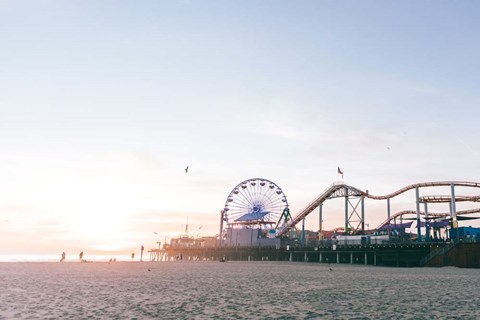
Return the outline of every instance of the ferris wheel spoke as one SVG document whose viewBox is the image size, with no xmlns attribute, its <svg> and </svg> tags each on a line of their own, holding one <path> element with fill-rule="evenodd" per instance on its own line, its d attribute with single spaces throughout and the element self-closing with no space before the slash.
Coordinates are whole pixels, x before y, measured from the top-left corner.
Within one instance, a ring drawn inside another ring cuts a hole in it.
<svg viewBox="0 0 480 320">
<path fill-rule="evenodd" d="M 268 197 L 268 199 L 271 199 L 276 196 L 276 192 L 275 188 L 269 188 L 268 190 L 268 194 L 267 192 L 266 197 Z"/>
<path fill-rule="evenodd" d="M 258 188 L 260 184 L 258 180 L 255 179 L 250 182 L 250 187 L 251 185 L 250 191 L 252 195 L 252 200 L 257 201 L 258 193 Z"/>
<path fill-rule="evenodd" d="M 269 198 L 266 193 L 267 191 L 268 193 L 268 190 L 264 188 L 263 189 L 259 191 L 258 197 L 258 201 L 260 201 L 264 203 L 267 203 L 269 199 Z"/>
<path fill-rule="evenodd" d="M 238 212 L 246 212 L 249 210 L 242 205 L 229 204 L 231 205 L 226 209 L 228 209 L 227 212 L 228 215 L 231 216 L 235 213 Z"/>
<path fill-rule="evenodd" d="M 233 220 L 233 221 L 237 219 L 241 216 L 244 215 L 240 212 L 232 212 L 228 217 Z"/>
<path fill-rule="evenodd" d="M 249 189 L 250 195 L 251 193 L 252 199 L 253 201 L 257 201 L 257 195 L 258 197 L 256 187 L 257 184 L 254 182 L 250 182 L 252 183 L 250 184 L 255 183 L 255 185 L 251 185 L 251 187 Z"/>
<path fill-rule="evenodd" d="M 276 199 L 271 202 L 270 205 L 282 205 L 283 201 L 281 198 L 280 199 Z"/>
<path fill-rule="evenodd" d="M 240 203 L 246 206 L 247 208 L 250 204 L 246 198 L 242 197 L 236 197 L 231 199 L 233 199 L 232 203 L 233 202 Z"/>
<path fill-rule="evenodd" d="M 229 214 L 231 216 L 244 214 L 243 213 L 246 211 L 240 208 L 233 208 Z"/>
<path fill-rule="evenodd" d="M 239 202 L 233 201 L 235 202 L 231 202 L 228 207 L 231 208 L 235 208 L 241 210 L 248 210 L 248 207 L 250 206 L 243 204 L 245 203 Z"/>
<path fill-rule="evenodd" d="M 247 211 L 248 209 L 249 208 L 242 205 L 232 205 L 228 208 L 230 208 L 234 210 L 240 210 Z"/>
<path fill-rule="evenodd" d="M 242 190 L 241 192 L 242 196 L 246 199 L 248 203 L 251 203 L 252 201 L 251 196 L 248 190 L 248 185 L 246 185 L 244 189 L 242 185 Z"/>
<path fill-rule="evenodd" d="M 243 203 L 234 203 L 236 202 L 232 203 L 228 206 L 231 207 L 233 209 L 243 211 L 241 212 L 246 213 L 250 210 L 251 206 L 250 205 L 246 205 Z"/>
<path fill-rule="evenodd" d="M 243 197 L 241 203 L 245 206 L 246 210 L 252 206 L 252 202 L 246 197 Z"/>
<path fill-rule="evenodd" d="M 270 189 L 268 189 L 266 193 L 263 195 L 264 201 L 271 203 L 269 202 L 271 202 L 273 197 L 275 196 L 275 192 Z"/>
<path fill-rule="evenodd" d="M 243 199 L 243 201 L 247 204 L 249 204 L 251 202 L 248 196 L 244 191 L 245 190 L 239 190 L 238 194 L 237 195 L 239 199 Z"/>
<path fill-rule="evenodd" d="M 252 203 L 254 202 L 254 199 L 251 191 L 249 185 L 248 187 L 248 182 L 247 185 L 245 189 L 247 194 L 248 194 L 249 198 Z"/>
<path fill-rule="evenodd" d="M 225 205 L 225 208 L 230 208 L 234 206 L 239 206 L 248 207 L 248 203 L 244 200 L 242 198 L 238 197 L 229 196 L 229 198 L 227 198 L 227 201 Z"/>
<path fill-rule="evenodd" d="M 268 203 L 268 206 L 271 207 L 282 206 L 283 204 L 283 203 L 282 199 L 277 199 L 279 200 L 275 200 Z"/>
</svg>

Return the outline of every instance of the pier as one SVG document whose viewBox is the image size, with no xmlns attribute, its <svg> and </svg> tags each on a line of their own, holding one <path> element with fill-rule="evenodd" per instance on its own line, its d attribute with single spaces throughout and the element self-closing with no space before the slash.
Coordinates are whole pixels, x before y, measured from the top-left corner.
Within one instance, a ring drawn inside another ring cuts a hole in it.
<svg viewBox="0 0 480 320">
<path fill-rule="evenodd" d="M 462 241 L 440 243 L 415 243 L 368 245 L 358 245 L 315 247 L 242 247 L 236 248 L 214 247 L 194 248 L 196 247 L 156 249 L 150 250 L 152 261 L 203 261 L 208 260 L 219 261 L 223 259 L 227 261 L 283 261 L 313 263 L 342 264 L 356 264 L 376 266 L 403 267 L 434 267 L 453 266 L 465 268 L 480 268 L 480 242 Z"/>
<path fill-rule="evenodd" d="M 472 268 L 480 268 L 480 228 L 458 225 L 464 221 L 478 219 L 480 196 L 480 183 L 464 181 L 442 181 L 411 184 L 386 195 L 374 195 L 340 181 L 332 184 L 294 215 L 290 214 L 290 208 L 284 190 L 273 182 L 262 178 L 252 178 L 237 184 L 228 195 L 220 216 L 220 229 L 217 237 L 210 237 L 208 242 L 198 242 L 186 235 L 161 248 L 150 250 L 151 260 L 158 261 L 185 260 L 291 261 L 338 264 L 359 264 L 377 266 L 408 267 L 433 267 L 452 266 Z M 385 220 L 376 227 L 370 229 L 365 208 L 365 199 L 376 201 L 385 201 Z M 344 209 L 333 212 L 337 220 L 342 221 L 342 226 L 329 230 L 324 230 L 323 226 L 326 210 L 323 203 L 336 198 L 343 198 Z M 410 191 L 413 193 L 411 210 L 393 211 L 395 198 Z M 305 231 L 305 218 L 318 211 L 318 231 Z M 431 203 L 436 208 L 446 207 L 441 211 L 433 211 L 428 207 Z M 460 202 L 463 207 L 459 211 Z"/>
</svg>

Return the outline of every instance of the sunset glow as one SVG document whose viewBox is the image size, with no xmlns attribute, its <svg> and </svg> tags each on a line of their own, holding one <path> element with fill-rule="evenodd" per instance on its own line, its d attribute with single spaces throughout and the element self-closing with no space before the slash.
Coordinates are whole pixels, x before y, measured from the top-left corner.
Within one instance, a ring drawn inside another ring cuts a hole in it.
<svg viewBox="0 0 480 320">
<path fill-rule="evenodd" d="M 188 218 L 188 235 L 194 237 L 219 234 L 220 212 L 232 188 L 245 179 L 256 177 L 271 179 L 283 189 L 294 214 L 337 179 L 337 166 L 343 168 L 345 182 L 381 196 L 411 183 L 444 180 L 480 181 L 479 78 L 480 73 L 479 6 L 475 3 L 397 1 L 375 2 L 348 2 L 348 9 L 337 1 L 120 1 L 112 2 L 80 1 L 0 1 L 0 251 L 0 255 L 61 254 L 131 254 L 143 245 L 148 249 L 184 233 Z M 331 201 L 326 210 L 324 228 L 333 228 L 343 223 L 342 203 Z M 373 227 L 385 220 L 385 203 L 368 202 L 367 222 Z M 407 194 L 392 205 L 394 210 L 415 210 L 412 194 Z M 318 230 L 318 217 L 307 218 L 307 229 Z M 472 220 L 471 225 L 480 226 L 479 220 Z"/>
</svg>

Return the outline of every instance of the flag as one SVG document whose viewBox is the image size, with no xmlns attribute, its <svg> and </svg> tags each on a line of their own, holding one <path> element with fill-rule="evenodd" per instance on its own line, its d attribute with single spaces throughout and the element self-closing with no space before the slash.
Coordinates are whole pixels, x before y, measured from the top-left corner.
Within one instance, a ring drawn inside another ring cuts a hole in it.
<svg viewBox="0 0 480 320">
<path fill-rule="evenodd" d="M 338 168 L 338 172 L 337 170 L 338 174 L 341 174 L 342 176 L 342 180 L 343 178 L 343 173 L 340 168 L 341 167 L 336 167 Z"/>
</svg>

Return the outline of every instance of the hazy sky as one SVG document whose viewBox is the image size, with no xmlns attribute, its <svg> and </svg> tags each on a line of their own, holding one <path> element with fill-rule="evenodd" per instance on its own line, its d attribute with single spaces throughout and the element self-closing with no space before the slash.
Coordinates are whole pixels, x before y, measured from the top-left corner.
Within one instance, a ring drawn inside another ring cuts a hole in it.
<svg viewBox="0 0 480 320">
<path fill-rule="evenodd" d="M 0 1 L 0 253 L 44 253 L 123 250 L 129 252 L 143 244 L 149 249 L 156 241 L 182 233 L 188 216 L 191 235 L 218 234 L 220 210 L 233 186 L 250 177 L 264 177 L 277 183 L 284 191 L 295 213 L 337 179 L 337 165 L 344 170 L 346 183 L 383 195 L 411 183 L 441 180 L 480 181 L 480 89 L 480 3 L 476 1 L 86 1 Z M 386 217 L 384 203 L 367 202 L 366 222 L 375 227 Z M 343 209 L 334 205 L 325 212 L 326 228 L 343 225 Z M 414 194 L 392 203 L 392 210 L 415 209 Z M 306 221 L 311 229 L 317 229 L 317 216 Z M 182 169 L 191 166 L 188 175 Z M 448 189 L 436 192 L 447 195 Z"/>
</svg>

